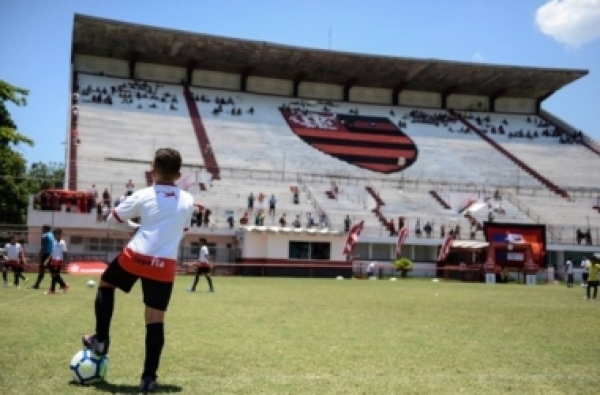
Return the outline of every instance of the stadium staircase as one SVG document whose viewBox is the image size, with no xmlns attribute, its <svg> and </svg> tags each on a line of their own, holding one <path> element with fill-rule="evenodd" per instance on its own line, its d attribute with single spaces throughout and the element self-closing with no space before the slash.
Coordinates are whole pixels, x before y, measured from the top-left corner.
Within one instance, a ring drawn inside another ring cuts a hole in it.
<svg viewBox="0 0 600 395">
<path fill-rule="evenodd" d="M 74 122 L 69 109 L 70 117 L 70 125 L 69 148 L 68 180 L 68 189 L 73 191 L 77 191 L 77 148 L 79 137 L 78 139 L 77 124 Z M 77 73 L 78 72 L 74 71 L 72 77 L 72 96 L 78 91 L 77 82 Z"/>
<path fill-rule="evenodd" d="M 220 180 L 220 170 L 214 152 L 210 153 L 206 149 L 210 144 L 209 138 L 204 126 L 198 109 L 195 102 L 194 97 L 189 88 L 186 84 L 184 88 L 184 96 L 194 130 L 197 138 L 200 151 L 203 158 L 206 169 L 212 176 L 213 180 Z"/>
<path fill-rule="evenodd" d="M 381 206 L 385 205 L 385 204 L 379 195 L 371 186 L 367 186 L 366 189 L 367 191 L 370 195 L 375 201 L 376 205 L 374 209 L 372 209 L 372 211 L 384 227 L 389 230 L 389 224 L 385 216 L 381 213 L 380 208 Z"/>
<path fill-rule="evenodd" d="M 461 115 L 452 110 L 449 110 L 450 113 L 458 118 L 466 126 L 475 133 L 482 139 L 488 143 L 498 151 L 505 155 L 509 159 L 519 167 L 536 179 L 549 189 L 551 191 L 564 198 L 569 198 L 569 194 L 534 170 L 499 144 L 484 133 Z"/>
<path fill-rule="evenodd" d="M 566 131 L 573 134 L 580 132 L 566 122 L 556 116 L 545 110 L 540 109 L 538 116 L 558 128 Z M 583 134 L 582 146 L 583 145 L 595 154 L 600 156 L 600 143 L 599 143 L 587 135 Z"/>
<path fill-rule="evenodd" d="M 445 209 L 451 209 L 451 206 L 435 191 L 433 190 L 428 193 Z"/>
</svg>

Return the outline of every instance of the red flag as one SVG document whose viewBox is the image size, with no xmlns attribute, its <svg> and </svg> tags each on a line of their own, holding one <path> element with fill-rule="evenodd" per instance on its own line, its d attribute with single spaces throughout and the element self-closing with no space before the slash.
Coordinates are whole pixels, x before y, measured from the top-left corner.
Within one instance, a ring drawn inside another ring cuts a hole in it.
<svg viewBox="0 0 600 395">
<path fill-rule="evenodd" d="M 438 259 L 439 262 L 444 261 L 449 253 L 453 243 L 454 239 L 450 234 L 448 234 L 445 239 L 439 254 Z"/>
<path fill-rule="evenodd" d="M 359 237 L 364 225 L 364 221 L 361 222 L 352 226 L 348 234 L 344 249 L 343 254 L 347 256 L 351 255 L 351 254 L 355 247 L 358 243 Z"/>
<path fill-rule="evenodd" d="M 396 256 L 399 257 L 401 253 L 402 247 L 405 241 L 409 234 L 409 229 L 407 226 L 403 226 L 398 233 L 396 248 Z"/>
</svg>

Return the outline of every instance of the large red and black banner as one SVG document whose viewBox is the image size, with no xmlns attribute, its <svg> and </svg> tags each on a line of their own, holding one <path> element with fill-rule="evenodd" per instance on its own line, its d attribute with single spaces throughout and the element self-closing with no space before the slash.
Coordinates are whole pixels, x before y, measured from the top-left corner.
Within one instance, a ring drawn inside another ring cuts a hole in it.
<svg viewBox="0 0 600 395">
<path fill-rule="evenodd" d="M 545 267 L 547 262 L 546 225 L 513 224 L 505 223 L 494 223 L 484 222 L 484 234 L 488 243 L 504 243 L 517 247 L 524 244 L 531 246 L 534 262 L 538 267 Z M 513 248 L 512 251 L 509 247 L 505 249 L 499 248 L 495 250 L 495 261 L 506 266 L 518 266 L 522 265 L 525 259 L 525 254 L 518 248 Z"/>
<path fill-rule="evenodd" d="M 417 158 L 418 151 L 413 141 L 400 130 L 395 124 L 385 117 L 364 116 L 348 114 L 340 114 L 302 110 L 281 109 L 282 114 L 293 132 L 305 142 L 315 148 L 327 154 L 356 166 L 376 172 L 387 174 L 393 173 L 407 168 L 413 164 Z"/>
</svg>

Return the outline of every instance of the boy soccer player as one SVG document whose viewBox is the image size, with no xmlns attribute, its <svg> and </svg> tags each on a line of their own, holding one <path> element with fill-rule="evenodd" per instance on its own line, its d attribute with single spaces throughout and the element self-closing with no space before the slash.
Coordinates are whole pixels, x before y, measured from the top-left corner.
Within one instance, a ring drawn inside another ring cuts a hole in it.
<svg viewBox="0 0 600 395">
<path fill-rule="evenodd" d="M 182 160 L 179 152 L 170 148 L 161 148 L 156 151 L 153 163 L 152 175 L 154 180 L 153 186 L 135 192 L 117 207 L 113 209 L 107 220 L 109 226 L 126 231 L 135 231 L 133 237 L 121 253 L 107 268 L 101 277 L 95 301 L 96 334 L 84 336 L 82 340 L 85 347 L 101 355 L 107 355 L 110 342 L 109 332 L 114 306 L 115 287 L 128 294 L 136 282 L 140 278 L 145 306 L 146 336 L 145 341 L 146 350 L 140 388 L 144 392 L 151 391 L 156 386 L 157 372 L 164 343 L 164 318 L 171 296 L 177 263 L 178 247 L 183 234 L 190 222 L 194 209 L 193 197 L 188 193 L 179 189 L 174 183 L 180 176 Z M 129 219 L 140 217 L 140 226 Z"/>
<path fill-rule="evenodd" d="M 44 264 L 49 266 L 49 270 L 52 277 L 50 290 L 45 293 L 46 295 L 54 295 L 55 293 L 56 286 L 58 283 L 65 294 L 70 286 L 65 283 L 61 276 L 61 271 L 63 263 L 66 259 L 67 251 L 67 247 L 66 243 L 62 238 L 62 229 L 55 229 L 53 233 L 54 245 L 50 256 Z"/>
<path fill-rule="evenodd" d="M 209 292 L 214 292 L 213 284 L 210 273 L 211 271 L 211 267 L 209 259 L 209 253 L 207 245 L 207 241 L 204 237 L 200 239 L 201 246 L 199 260 L 197 266 L 195 279 L 192 287 L 187 289 L 190 292 L 195 292 L 199 279 L 200 275 L 204 275 L 206 278 L 209 285 Z"/>
<path fill-rule="evenodd" d="M 0 249 L 0 269 L 2 272 L 3 283 L 4 287 L 8 287 L 7 271 L 6 262 L 6 257 L 3 249 Z"/>
<path fill-rule="evenodd" d="M 42 230 L 41 246 L 38 272 L 38 276 L 36 282 L 32 287 L 34 289 L 39 289 L 41 283 L 43 279 L 45 274 L 46 266 L 47 261 L 51 254 L 54 247 L 54 236 L 49 225 L 43 225 Z"/>
<path fill-rule="evenodd" d="M 587 284 L 587 298 L 588 300 L 592 298 L 597 299 L 599 280 L 598 274 L 600 270 L 600 264 L 598 259 L 596 256 L 592 256 L 591 261 L 588 265 L 588 272 L 589 274 Z M 591 292 L 593 288 L 593 293 Z"/>
<path fill-rule="evenodd" d="M 14 273 L 14 283 L 18 290 L 20 287 L 20 279 L 27 281 L 26 277 L 23 276 L 24 265 L 26 261 L 23 248 L 21 244 L 17 242 L 17 238 L 16 235 L 12 235 L 9 243 L 5 247 L 5 253 L 7 259 L 6 266 L 12 269 Z"/>
</svg>

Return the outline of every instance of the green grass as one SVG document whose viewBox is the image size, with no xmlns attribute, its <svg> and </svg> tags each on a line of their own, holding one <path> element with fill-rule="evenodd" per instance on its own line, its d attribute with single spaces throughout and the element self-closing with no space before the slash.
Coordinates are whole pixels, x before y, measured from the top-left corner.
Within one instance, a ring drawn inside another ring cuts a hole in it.
<svg viewBox="0 0 600 395">
<path fill-rule="evenodd" d="M 177 281 L 166 324 L 167 340 L 159 373 L 163 391 L 193 394 L 592 394 L 600 382 L 599 346 L 600 303 L 584 300 L 581 287 L 465 284 L 415 280 L 379 281 L 254 278 L 215 278 L 216 294 L 201 292 L 194 294 L 184 292 L 192 277 L 179 277 Z M 9 288 L 0 290 L 0 387 L 2 394 L 61 394 L 130 393 L 138 382 L 144 355 L 144 326 L 139 285 L 128 296 L 118 292 L 113 325 L 108 384 L 83 388 L 70 385 L 69 360 L 80 348 L 80 335 L 94 328 L 93 301 L 96 290 L 85 288 L 86 277 L 68 278 L 72 286 L 69 294 L 47 297 L 40 291 Z M 206 283 L 202 282 L 199 290 L 205 290 Z"/>
</svg>

